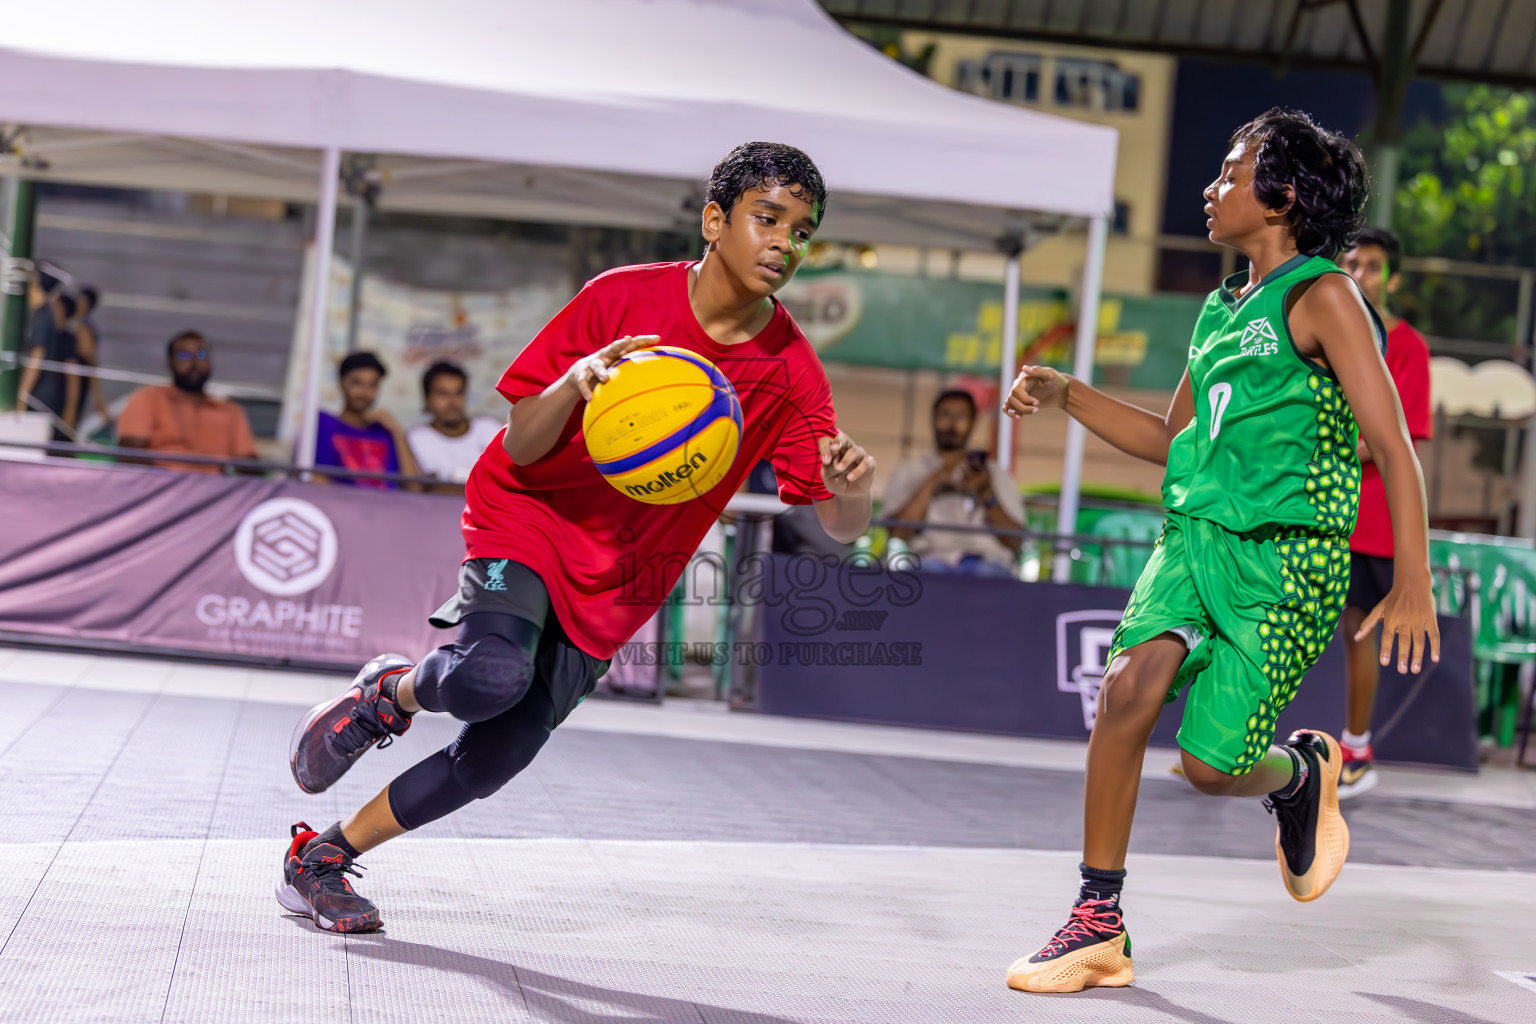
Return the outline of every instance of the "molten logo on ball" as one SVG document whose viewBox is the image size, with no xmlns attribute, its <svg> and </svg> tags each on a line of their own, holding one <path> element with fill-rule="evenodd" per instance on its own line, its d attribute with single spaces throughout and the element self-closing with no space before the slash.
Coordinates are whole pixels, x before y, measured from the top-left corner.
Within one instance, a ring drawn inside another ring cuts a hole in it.
<svg viewBox="0 0 1536 1024">
<path fill-rule="evenodd" d="M 667 492 L 693 475 L 696 469 L 707 464 L 708 460 L 701 454 L 696 454 L 687 462 L 662 473 L 652 480 L 644 483 L 626 483 L 623 490 L 630 495 L 644 500 L 648 495 Z"/>
<path fill-rule="evenodd" d="M 313 590 L 329 576 L 335 564 L 338 544 L 335 529 L 327 516 L 311 503 L 296 498 L 277 498 L 262 503 L 245 516 L 236 531 L 234 545 L 236 563 L 245 579 L 258 589 L 275 596 L 293 596 Z"/>
<path fill-rule="evenodd" d="M 718 486 L 729 472 L 736 455 L 742 428 L 742 410 L 731 382 L 710 361 L 692 351 L 658 345 L 631 353 L 613 365 L 609 380 L 597 386 L 583 416 L 583 436 L 593 464 L 613 486 L 634 499 L 651 504 L 675 504 L 701 496 Z"/>
</svg>

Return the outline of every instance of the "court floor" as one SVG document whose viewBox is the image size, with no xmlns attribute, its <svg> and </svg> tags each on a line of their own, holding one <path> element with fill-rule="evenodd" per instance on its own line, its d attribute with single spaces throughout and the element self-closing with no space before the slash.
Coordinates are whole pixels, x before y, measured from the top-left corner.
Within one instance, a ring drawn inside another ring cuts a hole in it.
<svg viewBox="0 0 1536 1024">
<path fill-rule="evenodd" d="M 496 796 L 368 855 L 358 888 L 381 905 L 386 930 L 376 935 L 333 937 L 282 911 L 272 896 L 290 822 L 326 825 L 454 732 L 450 720 L 424 716 L 392 749 L 371 754 L 332 792 L 309 798 L 294 788 L 283 761 L 287 735 L 302 704 L 338 688 L 338 679 L 121 659 L 0 651 L 0 800 L 8 826 L 0 844 L 0 1021 L 685 1021 L 700 1024 L 799 1022 L 1186 1021 L 1531 1022 L 1536 1008 L 1536 771 L 1459 776 L 1399 771 L 1348 809 L 1355 855 L 1333 890 L 1316 904 L 1297 905 L 1284 894 L 1272 856 L 1273 822 L 1255 802 L 1202 799 L 1166 773 L 1169 751 L 1149 754 L 1125 900 L 1138 974 L 1134 988 L 1051 998 L 1011 992 L 1002 983 L 1007 963 L 1039 945 L 1062 920 L 1075 883 L 1082 746 L 765 718 L 674 704 L 660 709 L 588 701 L 529 771 Z"/>
</svg>

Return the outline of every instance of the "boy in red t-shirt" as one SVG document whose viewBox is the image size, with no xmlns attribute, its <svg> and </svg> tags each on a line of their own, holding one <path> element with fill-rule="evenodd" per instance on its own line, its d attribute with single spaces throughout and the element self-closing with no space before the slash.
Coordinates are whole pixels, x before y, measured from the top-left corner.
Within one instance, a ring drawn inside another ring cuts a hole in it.
<svg viewBox="0 0 1536 1024">
<path fill-rule="evenodd" d="M 837 428 L 829 384 L 812 347 L 774 295 L 793 276 L 823 215 L 827 196 L 819 171 L 805 154 L 784 144 L 748 143 L 730 152 L 712 173 L 701 220 L 706 251 L 702 261 L 618 268 L 593 279 L 532 341 L 505 373 L 497 388 L 513 405 L 506 430 L 470 471 L 462 523 L 467 548 L 458 593 L 430 618 L 436 627 L 458 626 L 458 637 L 415 664 L 397 654 L 380 655 L 365 666 L 342 696 L 311 709 L 294 732 L 289 761 L 299 787 L 314 794 L 328 788 L 369 748 L 404 732 L 419 709 L 448 712 L 466 723 L 455 742 L 405 771 L 363 808 L 318 834 L 296 824 L 277 895 L 284 907 L 328 930 L 348 932 L 378 928 L 379 913 L 344 877 L 360 853 L 493 793 L 528 765 L 551 733 L 592 689 L 614 655 L 663 602 L 727 499 L 761 459 L 773 463 L 784 502 L 813 505 L 828 535 L 851 543 L 870 522 L 874 459 Z M 643 505 L 616 491 L 593 466 L 581 433 L 582 404 L 624 353 L 663 342 L 707 357 L 732 383 L 742 406 L 741 441 L 731 471 L 708 495 L 676 505 Z"/>
<path fill-rule="evenodd" d="M 1393 534 L 1384 483 L 1379 469 L 1362 440 L 1358 448 L 1362 468 L 1357 524 L 1350 540 L 1351 562 L 1350 581 L 1340 627 L 1347 656 L 1346 729 L 1339 738 L 1344 757 L 1337 793 L 1341 800 L 1373 788 L 1379 779 L 1373 769 L 1370 725 L 1378 681 L 1380 646 L 1374 634 L 1359 640 L 1355 637 L 1366 616 L 1386 597 L 1393 585 Z M 1398 392 L 1409 436 L 1414 442 L 1431 438 L 1432 430 L 1428 344 L 1419 332 L 1389 311 L 1386 300 L 1399 286 L 1400 243 L 1391 231 L 1373 227 L 1364 229 L 1340 261 L 1378 312 L 1388 333 L 1385 360 Z"/>
</svg>

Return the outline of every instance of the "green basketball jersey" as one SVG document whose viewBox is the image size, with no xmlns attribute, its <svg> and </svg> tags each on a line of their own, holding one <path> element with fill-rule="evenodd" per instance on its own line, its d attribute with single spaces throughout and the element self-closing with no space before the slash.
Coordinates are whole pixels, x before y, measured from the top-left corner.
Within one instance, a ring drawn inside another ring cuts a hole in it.
<svg viewBox="0 0 1536 1024">
<path fill-rule="evenodd" d="M 1306 526 L 1328 534 L 1348 536 L 1354 529 L 1359 493 L 1358 427 L 1334 375 L 1297 351 L 1288 328 L 1285 299 L 1296 284 L 1329 273 L 1344 273 L 1329 259 L 1298 255 L 1275 269 L 1239 299 L 1232 292 L 1246 279 L 1246 271 L 1230 276 L 1207 298 L 1189 348 L 1188 370 L 1197 414 L 1171 443 L 1163 488 L 1165 507 L 1241 534 L 1269 525 Z M 1379 318 L 1375 324 L 1379 345 L 1385 342 Z"/>
</svg>

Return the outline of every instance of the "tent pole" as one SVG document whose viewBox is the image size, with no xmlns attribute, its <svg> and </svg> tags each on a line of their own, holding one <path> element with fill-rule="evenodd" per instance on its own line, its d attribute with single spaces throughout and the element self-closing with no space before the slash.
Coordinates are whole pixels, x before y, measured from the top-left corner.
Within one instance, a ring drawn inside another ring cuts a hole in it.
<svg viewBox="0 0 1536 1024">
<path fill-rule="evenodd" d="M 1108 217 L 1102 214 L 1091 218 L 1079 303 L 1073 373 L 1075 378 L 1091 383 L 1094 360 L 1108 224 Z M 1068 425 L 1066 449 L 1058 509 L 1057 534 L 1066 538 L 1076 533 L 1085 437 L 1085 427 L 1073 418 Z M 1056 582 L 1068 582 L 1070 570 L 1070 557 L 1058 549 L 1053 576 Z"/>
<path fill-rule="evenodd" d="M 295 461 L 301 467 L 313 467 L 315 463 L 318 423 L 318 384 L 325 365 L 325 324 L 328 311 L 329 290 L 336 218 L 336 207 L 341 155 L 338 147 L 328 147 L 323 150 L 322 166 L 310 287 L 311 303 L 308 337 L 308 366 L 304 384 L 301 430 Z"/>
<path fill-rule="evenodd" d="M 1001 412 L 1017 373 L 1018 347 L 1019 291 L 1021 240 L 1015 237 L 1004 240 L 1003 247 L 1007 257 L 1004 286 L 1004 305 L 1001 332 L 999 376 L 1000 389 L 996 412 L 997 424 L 996 462 L 1005 474 L 1011 474 L 1013 466 L 1013 419 Z"/>
<path fill-rule="evenodd" d="M 358 324 L 362 297 L 366 255 L 366 244 L 372 204 L 366 195 L 354 195 L 351 229 L 351 246 L 352 276 L 347 335 L 347 353 L 357 351 Z"/>
<path fill-rule="evenodd" d="M 7 186 L 3 191 L 4 201 L 9 203 L 5 232 L 7 239 L 4 263 L 0 270 L 0 353 L 14 357 L 19 356 L 24 346 L 28 315 L 28 282 L 33 268 L 32 257 L 36 218 L 36 189 L 34 181 L 12 176 L 6 179 Z M 20 362 L 0 362 L 0 411 L 9 411 L 15 406 L 21 375 Z"/>
</svg>

